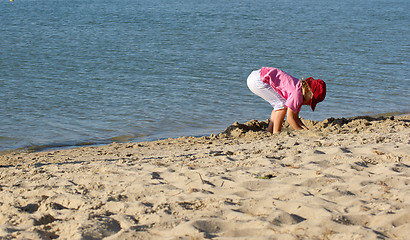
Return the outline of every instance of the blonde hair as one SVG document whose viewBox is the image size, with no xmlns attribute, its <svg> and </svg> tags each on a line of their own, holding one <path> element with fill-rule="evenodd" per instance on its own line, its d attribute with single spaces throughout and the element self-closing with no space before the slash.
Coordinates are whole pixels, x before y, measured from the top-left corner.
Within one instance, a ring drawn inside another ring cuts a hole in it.
<svg viewBox="0 0 410 240">
<path fill-rule="evenodd" d="M 311 92 L 311 91 L 308 84 L 305 79 L 302 78 L 300 81 L 302 86 L 302 92 L 305 100 L 307 93 Z"/>
</svg>

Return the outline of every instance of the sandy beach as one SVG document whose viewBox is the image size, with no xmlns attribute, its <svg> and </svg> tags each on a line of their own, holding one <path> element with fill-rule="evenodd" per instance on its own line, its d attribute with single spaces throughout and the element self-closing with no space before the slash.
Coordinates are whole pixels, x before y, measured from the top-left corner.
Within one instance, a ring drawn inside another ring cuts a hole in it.
<svg viewBox="0 0 410 240">
<path fill-rule="evenodd" d="M 30 153 L 17 152 L 0 155 L 0 239 L 279 239 L 408 239 L 410 229 L 410 115 L 390 117 L 360 117 L 344 119 L 329 119 L 319 122 L 304 120 L 310 131 L 293 131 L 286 128 L 281 134 L 269 134 L 265 132 L 267 122 L 251 121 L 247 123 L 235 123 L 227 128 L 225 132 L 204 137 L 184 137 L 149 142 L 123 143 Z"/>
</svg>

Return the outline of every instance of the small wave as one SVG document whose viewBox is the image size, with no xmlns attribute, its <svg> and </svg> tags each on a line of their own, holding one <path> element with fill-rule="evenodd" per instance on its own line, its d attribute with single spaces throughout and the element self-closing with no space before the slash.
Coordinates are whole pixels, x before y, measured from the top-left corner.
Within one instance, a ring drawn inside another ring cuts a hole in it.
<svg viewBox="0 0 410 240">
<path fill-rule="evenodd" d="M 1 136 L 0 135 L 0 140 L 18 140 L 16 138 Z"/>
<path fill-rule="evenodd" d="M 26 152 L 30 153 L 35 152 L 39 152 L 54 149 L 62 149 L 78 147 L 87 146 L 106 144 L 111 143 L 108 141 L 83 141 L 85 142 L 69 143 L 71 142 L 61 143 L 43 144 L 39 145 L 35 145 L 35 144 L 15 149 L 16 150 L 7 150 L 7 152 L 15 151 L 16 152 Z"/>
<path fill-rule="evenodd" d="M 121 135 L 119 136 L 113 137 L 109 139 L 112 142 L 129 142 L 137 138 L 145 137 L 148 135 L 141 135 L 137 136 L 133 135 Z"/>
<path fill-rule="evenodd" d="M 60 142 L 44 144 L 33 144 L 15 149 L 11 149 L 0 151 L 0 155 L 9 153 L 14 152 L 29 152 L 27 153 L 35 152 L 39 152 L 54 149 L 64 149 L 77 147 L 90 146 L 94 146 L 108 144 L 115 142 L 123 143 L 125 142 L 129 142 L 146 137 L 149 135 L 139 134 L 141 135 L 122 135 L 100 140 L 92 140 L 73 142 L 75 141 L 65 142 Z"/>
</svg>

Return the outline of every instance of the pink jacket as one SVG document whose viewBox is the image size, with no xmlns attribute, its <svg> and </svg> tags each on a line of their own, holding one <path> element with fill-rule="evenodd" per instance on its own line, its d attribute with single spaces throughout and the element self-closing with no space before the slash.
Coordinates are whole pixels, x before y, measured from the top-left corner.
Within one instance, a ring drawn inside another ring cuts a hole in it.
<svg viewBox="0 0 410 240">
<path fill-rule="evenodd" d="M 303 102 L 303 96 L 302 87 L 299 79 L 295 78 L 282 70 L 270 67 L 262 67 L 260 74 L 261 79 L 264 83 L 268 83 L 276 92 L 286 100 L 285 105 L 289 108 L 295 113 L 299 113 Z"/>
</svg>

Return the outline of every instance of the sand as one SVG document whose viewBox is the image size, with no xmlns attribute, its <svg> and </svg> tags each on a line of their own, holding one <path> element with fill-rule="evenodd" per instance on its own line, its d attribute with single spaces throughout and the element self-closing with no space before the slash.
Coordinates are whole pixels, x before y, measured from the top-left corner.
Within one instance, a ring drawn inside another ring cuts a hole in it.
<svg viewBox="0 0 410 240">
<path fill-rule="evenodd" d="M 267 122 L 250 121 L 244 124 L 235 123 L 223 133 L 200 138 L 188 137 L 136 143 L 124 143 L 31 153 L 9 153 L 0 156 L 0 239 L 222 239 L 407 239 L 410 234 L 410 115 L 402 116 L 373 118 L 369 117 L 359 117 L 347 119 L 327 119 L 321 122 L 305 121 L 310 131 L 293 131 L 286 128 L 282 133 L 272 135 L 265 132 Z"/>
</svg>

